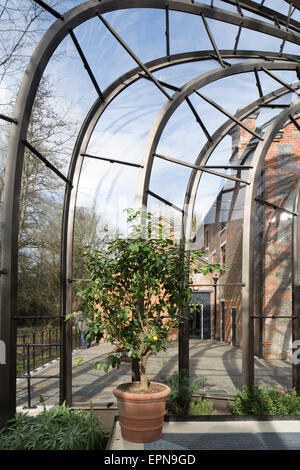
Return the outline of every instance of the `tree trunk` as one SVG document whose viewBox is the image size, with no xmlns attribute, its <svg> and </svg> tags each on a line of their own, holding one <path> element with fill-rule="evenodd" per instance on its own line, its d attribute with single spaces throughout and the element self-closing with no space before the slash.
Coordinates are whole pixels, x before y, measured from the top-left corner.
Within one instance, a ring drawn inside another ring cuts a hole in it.
<svg viewBox="0 0 300 470">
<path fill-rule="evenodd" d="M 145 391 L 148 391 L 149 387 L 149 383 L 148 378 L 146 371 L 146 369 L 147 361 L 152 352 L 151 350 L 143 348 L 140 354 L 139 363 L 140 377 L 141 389 Z"/>
</svg>

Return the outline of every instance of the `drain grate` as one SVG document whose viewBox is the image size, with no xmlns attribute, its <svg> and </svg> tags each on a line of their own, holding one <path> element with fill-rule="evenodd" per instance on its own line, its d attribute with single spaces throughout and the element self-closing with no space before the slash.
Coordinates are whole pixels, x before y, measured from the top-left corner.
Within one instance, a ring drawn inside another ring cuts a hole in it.
<svg viewBox="0 0 300 470">
<path fill-rule="evenodd" d="M 300 450 L 300 433 L 277 433 L 273 432 L 267 433 L 248 433 L 244 432 L 242 433 L 181 433 L 164 433 L 160 439 L 151 443 L 145 444 L 145 450 Z"/>
</svg>

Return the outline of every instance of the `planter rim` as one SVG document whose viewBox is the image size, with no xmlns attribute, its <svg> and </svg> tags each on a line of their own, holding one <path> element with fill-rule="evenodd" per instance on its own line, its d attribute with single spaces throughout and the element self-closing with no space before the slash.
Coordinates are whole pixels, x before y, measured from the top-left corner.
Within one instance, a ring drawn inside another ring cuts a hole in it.
<svg viewBox="0 0 300 470">
<path fill-rule="evenodd" d="M 135 401 L 145 401 L 160 400 L 167 397 L 171 392 L 171 390 L 167 385 L 157 382 L 149 382 L 152 384 L 156 384 L 164 387 L 164 390 L 159 392 L 142 393 L 130 392 L 124 391 L 119 389 L 118 386 L 113 390 L 113 393 L 117 398 Z M 121 384 L 119 385 L 130 384 L 133 382 L 125 382 Z"/>
</svg>

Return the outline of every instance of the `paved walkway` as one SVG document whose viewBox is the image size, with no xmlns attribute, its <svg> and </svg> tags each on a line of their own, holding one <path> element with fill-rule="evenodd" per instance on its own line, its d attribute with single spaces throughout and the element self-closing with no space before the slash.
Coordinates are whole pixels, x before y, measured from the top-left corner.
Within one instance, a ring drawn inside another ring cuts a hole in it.
<svg viewBox="0 0 300 470">
<path fill-rule="evenodd" d="M 241 350 L 219 341 L 190 339 L 190 371 L 191 381 L 201 377 L 206 377 L 207 383 L 205 391 L 215 394 L 226 394 L 233 395 L 236 389 L 242 386 L 242 357 Z M 86 403 L 91 401 L 95 404 L 103 404 L 115 402 L 112 389 L 120 383 L 131 380 L 131 367 L 129 363 L 122 363 L 120 369 L 110 370 L 107 374 L 90 366 L 90 362 L 103 359 L 112 349 L 111 344 L 102 343 L 85 350 L 73 351 L 73 404 Z M 290 361 L 268 361 L 255 359 L 255 382 L 269 387 L 292 388 L 292 369 Z M 39 404 L 39 396 L 42 395 L 47 405 L 57 404 L 59 400 L 59 380 L 48 377 L 59 374 L 59 361 L 56 361 L 35 373 L 43 378 L 32 378 L 31 400 L 33 405 Z M 149 359 L 149 378 L 153 381 L 163 381 L 171 376 L 178 370 L 178 344 L 174 342 L 169 346 L 167 355 L 162 353 Z M 17 382 L 17 406 L 23 406 L 27 404 L 27 381 L 23 379 Z M 80 357 L 85 360 L 77 368 L 75 367 Z M 162 363 L 165 357 L 167 362 Z"/>
</svg>

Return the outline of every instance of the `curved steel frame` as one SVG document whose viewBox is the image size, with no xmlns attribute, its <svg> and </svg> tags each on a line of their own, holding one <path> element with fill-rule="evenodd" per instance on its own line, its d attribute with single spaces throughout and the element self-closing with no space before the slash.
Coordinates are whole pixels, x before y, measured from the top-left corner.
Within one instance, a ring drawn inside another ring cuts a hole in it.
<svg viewBox="0 0 300 470">
<path fill-rule="evenodd" d="M 119 9 L 142 8 L 152 8 L 173 10 L 200 16 L 204 23 L 213 47 L 209 58 L 219 61 L 222 68 L 191 81 L 171 97 L 163 109 L 157 132 L 153 129 L 149 135 L 146 167 L 143 171 L 143 193 L 138 194 L 141 201 L 146 202 L 153 156 L 152 151 L 156 146 L 164 124 L 182 101 L 196 89 L 212 81 L 237 73 L 242 73 L 263 66 L 268 70 L 294 70 L 299 59 L 281 55 L 285 41 L 300 44 L 300 24 L 294 20 L 248 0 L 236 2 L 237 13 L 185 0 L 169 0 L 168 5 L 162 0 L 123 0 L 104 0 L 99 4 L 98 0 L 91 0 L 76 7 L 58 18 L 41 40 L 30 61 L 21 86 L 12 123 L 4 194 L 3 215 L 4 225 L 2 245 L 1 308 L 1 336 L 7 344 L 7 364 L 0 367 L 1 382 L 6 384 L 0 391 L 0 419 L 5 422 L 15 411 L 15 371 L 14 366 L 16 359 L 15 342 L 16 330 L 15 324 L 17 285 L 17 251 L 18 215 L 24 148 L 31 111 L 40 80 L 47 64 L 58 45 L 76 27 L 94 16 Z M 90 135 L 104 108 L 102 100 L 110 97 L 111 101 L 127 85 L 126 80 L 133 82 L 139 78 L 138 74 L 143 68 L 140 63 L 138 68 L 122 77 L 109 88 L 97 101 L 85 121 L 76 143 L 67 179 L 71 183 L 66 185 L 62 237 L 62 266 L 61 327 L 62 333 L 61 354 L 61 400 L 66 399 L 71 402 L 70 382 L 65 378 L 71 376 L 70 352 L 71 348 L 70 339 L 64 317 L 71 300 L 71 280 L 72 274 L 71 245 L 76 197 L 76 189 L 79 181 L 83 149 L 87 147 Z M 256 64 L 240 64 L 228 67 L 223 60 L 226 56 L 242 57 L 242 53 L 237 50 L 239 35 L 242 28 L 248 29 L 267 34 L 282 40 L 282 46 L 278 56 L 274 53 L 254 53 L 246 51 L 248 56 L 255 55 L 277 62 L 260 62 Z M 206 21 L 206 17 L 238 26 L 239 30 L 233 51 L 218 51 Z M 193 170 L 185 200 L 195 199 L 199 171 Z M 167 53 L 167 60 L 173 64 L 182 61 L 198 60 L 202 53 L 195 53 L 171 56 Z M 276 17 L 279 24 L 284 25 L 285 29 L 269 23 L 246 16 L 240 11 L 240 7 L 272 20 Z M 146 65 L 152 71 L 163 67 L 164 59 L 158 59 Z M 196 164 L 200 162 L 200 154 Z"/>
<path fill-rule="evenodd" d="M 254 318 L 252 318 L 254 310 L 254 248 L 255 226 L 255 218 L 257 202 L 255 200 L 258 191 L 261 172 L 263 163 L 269 148 L 278 132 L 286 122 L 290 120 L 290 116 L 292 116 L 300 110 L 300 103 L 298 99 L 297 103 L 291 106 L 286 110 L 282 111 L 269 127 L 266 131 L 264 141 L 260 142 L 257 147 L 252 160 L 253 169 L 248 177 L 252 185 L 247 186 L 245 197 L 245 205 L 248 209 L 245 213 L 244 218 L 243 241 L 243 252 L 242 257 L 243 261 L 242 272 L 243 280 L 246 284 L 246 288 L 243 290 L 242 315 L 242 342 L 243 346 L 242 350 L 243 360 L 243 383 L 251 386 L 254 382 Z M 299 374 L 297 378 L 295 372 L 300 370 L 293 362 L 293 378 L 294 384 L 299 394 Z M 294 332 L 299 334 L 299 329 L 300 315 L 295 320 Z M 298 238 L 295 244 L 296 251 L 297 253 L 300 240 Z M 299 268 L 297 268 L 296 284 L 299 280 Z M 295 339 L 299 340 L 300 336 L 297 335 Z"/>
</svg>

